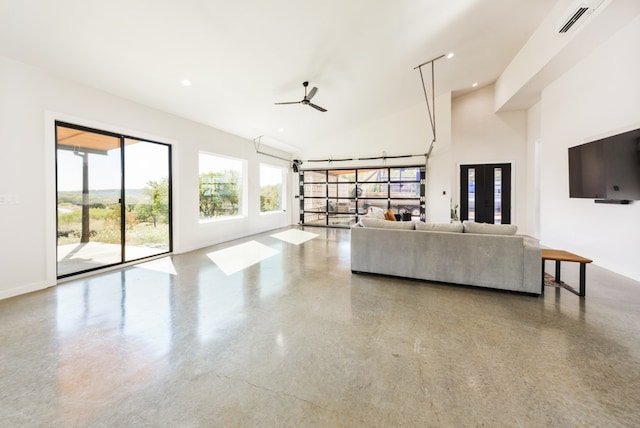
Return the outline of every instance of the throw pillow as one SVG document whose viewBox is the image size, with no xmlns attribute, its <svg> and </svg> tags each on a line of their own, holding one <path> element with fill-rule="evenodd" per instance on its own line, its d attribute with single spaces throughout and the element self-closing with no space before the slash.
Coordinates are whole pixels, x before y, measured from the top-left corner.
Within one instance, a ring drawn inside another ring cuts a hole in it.
<svg viewBox="0 0 640 428">
<path fill-rule="evenodd" d="M 514 235 L 517 231 L 517 226 L 510 224 L 500 224 L 478 223 L 470 221 L 465 220 L 463 223 L 464 232 L 467 233 L 483 234 L 504 235 Z"/>
<path fill-rule="evenodd" d="M 391 210 L 392 209 L 388 209 L 385 214 L 386 219 L 390 221 L 396 221 L 396 220 L 395 216 Z"/>
<path fill-rule="evenodd" d="M 457 233 L 463 233 L 463 225 L 460 223 L 442 223 L 438 224 L 432 223 L 416 222 L 415 225 L 416 230 L 435 231 Z"/>
</svg>

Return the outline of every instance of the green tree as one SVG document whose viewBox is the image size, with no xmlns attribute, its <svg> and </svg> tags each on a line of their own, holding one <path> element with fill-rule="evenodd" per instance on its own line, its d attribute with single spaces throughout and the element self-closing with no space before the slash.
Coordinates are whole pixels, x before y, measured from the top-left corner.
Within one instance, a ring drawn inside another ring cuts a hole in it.
<svg viewBox="0 0 640 428">
<path fill-rule="evenodd" d="M 281 204 L 281 194 L 282 184 L 276 184 L 274 185 L 267 185 L 261 187 L 260 201 L 260 208 L 261 212 L 277 211 L 282 209 Z"/>
<path fill-rule="evenodd" d="M 154 227 L 157 227 L 157 221 L 168 222 L 168 192 L 169 194 L 168 178 L 164 177 L 159 181 L 149 181 L 144 189 L 144 193 L 150 198 L 151 202 L 150 204 L 140 204 L 143 205 L 150 205 L 144 208 L 146 217 L 152 219 Z M 141 219 L 139 215 L 137 219 Z"/>
<path fill-rule="evenodd" d="M 229 170 L 222 172 L 214 172 L 204 173 L 200 175 L 199 186 L 200 216 L 204 218 L 209 218 L 218 216 L 238 214 L 239 208 L 239 180 L 237 172 Z"/>
<path fill-rule="evenodd" d="M 153 208 L 151 204 L 147 203 L 139 203 L 135 205 L 135 206 L 133 211 L 141 222 L 153 222 Z"/>
</svg>

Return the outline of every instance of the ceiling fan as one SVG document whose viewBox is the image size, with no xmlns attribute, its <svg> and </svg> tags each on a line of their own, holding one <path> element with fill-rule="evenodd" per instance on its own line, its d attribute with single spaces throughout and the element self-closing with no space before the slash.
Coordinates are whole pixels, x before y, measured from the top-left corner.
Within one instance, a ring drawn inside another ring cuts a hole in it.
<svg viewBox="0 0 640 428">
<path fill-rule="evenodd" d="M 310 82 L 306 81 L 302 83 L 305 89 L 305 93 L 304 98 L 300 101 L 287 102 L 283 102 L 275 103 L 276 105 L 293 104 L 304 104 L 314 108 L 322 112 L 328 111 L 324 108 L 310 102 L 317 92 L 317 87 L 313 87 L 307 95 L 307 88 Z"/>
</svg>

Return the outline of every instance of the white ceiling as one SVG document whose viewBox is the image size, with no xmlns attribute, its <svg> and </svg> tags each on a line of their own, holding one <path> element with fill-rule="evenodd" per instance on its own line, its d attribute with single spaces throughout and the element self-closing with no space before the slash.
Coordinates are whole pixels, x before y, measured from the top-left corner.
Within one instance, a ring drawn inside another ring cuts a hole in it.
<svg viewBox="0 0 640 428">
<path fill-rule="evenodd" d="M 436 61 L 436 94 L 452 91 L 454 96 L 469 91 L 475 81 L 481 86 L 494 82 L 557 0 L 334 0 L 312 1 L 288 0 L 223 0 L 0 0 L 0 54 L 46 69 L 56 75 L 250 139 L 263 135 L 299 152 L 307 145 L 424 102 L 419 74 L 413 67 L 443 54 L 455 51 L 455 58 Z M 307 80 L 319 89 L 312 102 L 329 109 L 325 114 L 303 105 L 275 106 L 275 102 L 301 100 L 304 93 L 302 82 Z M 186 88 L 179 83 L 187 77 L 193 85 Z"/>
</svg>

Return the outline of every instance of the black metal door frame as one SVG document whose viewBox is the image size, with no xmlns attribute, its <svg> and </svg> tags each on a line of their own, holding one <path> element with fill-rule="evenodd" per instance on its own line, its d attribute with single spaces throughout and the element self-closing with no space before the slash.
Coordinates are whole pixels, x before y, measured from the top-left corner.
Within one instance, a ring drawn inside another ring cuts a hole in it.
<svg viewBox="0 0 640 428">
<path fill-rule="evenodd" d="M 495 206 L 494 199 L 495 183 L 494 178 L 496 169 L 500 168 L 502 171 L 501 175 L 502 179 L 501 188 L 501 224 L 511 224 L 511 163 L 503 163 L 499 164 L 484 164 L 460 165 L 460 220 L 468 220 L 469 214 L 469 191 L 468 173 L 470 169 L 475 169 L 475 222 L 495 223 L 494 216 Z"/>
</svg>

